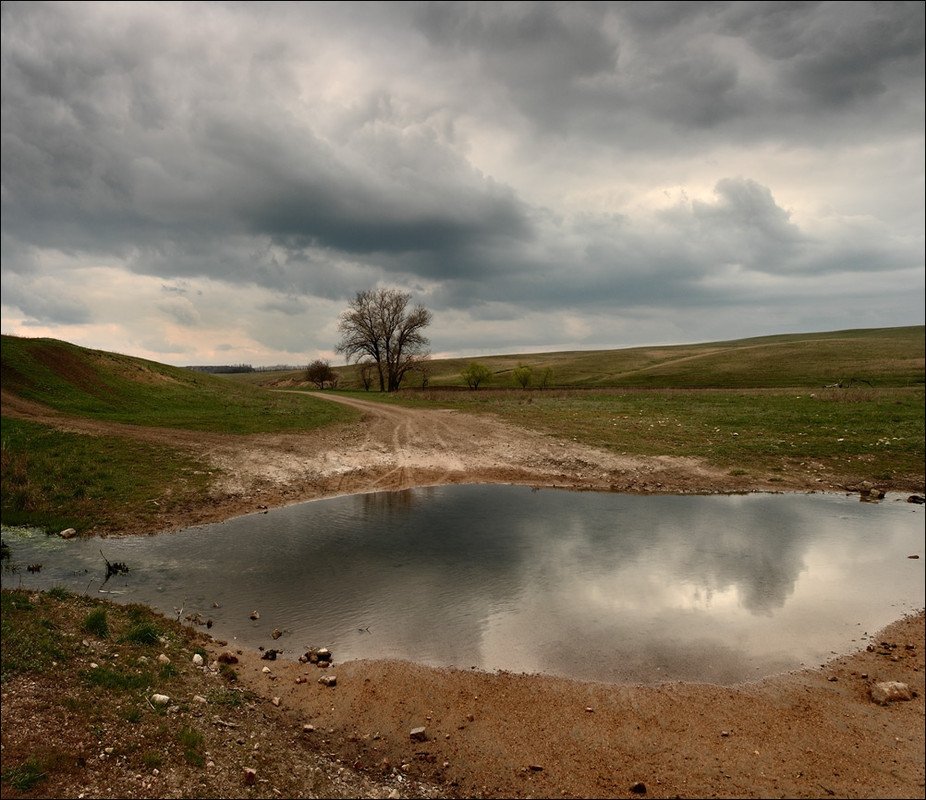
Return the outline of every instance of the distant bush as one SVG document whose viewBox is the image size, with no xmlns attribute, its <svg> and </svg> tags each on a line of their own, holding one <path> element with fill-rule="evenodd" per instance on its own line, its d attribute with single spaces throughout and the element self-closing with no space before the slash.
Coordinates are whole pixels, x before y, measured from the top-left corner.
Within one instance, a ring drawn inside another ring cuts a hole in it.
<svg viewBox="0 0 926 800">
<path fill-rule="evenodd" d="M 517 367 L 512 372 L 515 382 L 523 388 L 527 388 L 530 384 L 533 373 L 533 368 L 529 365 L 525 365 L 519 362 Z"/>
<path fill-rule="evenodd" d="M 488 381 L 492 374 L 488 367 L 481 363 L 473 361 L 461 372 L 461 376 L 471 390 L 477 390 L 480 384 Z"/>
</svg>

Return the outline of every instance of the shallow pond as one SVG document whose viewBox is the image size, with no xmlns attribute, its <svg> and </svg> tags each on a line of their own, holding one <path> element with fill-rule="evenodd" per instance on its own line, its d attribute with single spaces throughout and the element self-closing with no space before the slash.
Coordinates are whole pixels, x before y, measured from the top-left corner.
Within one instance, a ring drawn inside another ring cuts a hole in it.
<svg viewBox="0 0 926 800">
<path fill-rule="evenodd" d="M 863 648 L 880 627 L 924 605 L 924 508 L 898 498 L 863 504 L 856 495 L 641 496 L 490 485 L 459 485 L 349 496 L 304 503 L 168 535 L 68 541 L 29 530 L 3 529 L 13 557 L 4 561 L 3 588 L 63 588 L 151 606 L 171 617 L 212 619 L 211 634 L 235 644 L 279 650 L 294 659 L 310 647 L 330 647 L 336 662 L 360 658 L 399 658 L 430 665 L 554 674 L 586 680 L 653 683 L 678 680 L 731 684 L 826 661 L 834 655 Z M 106 578 L 106 560 L 128 564 L 129 573 Z M 26 567 L 41 562 L 39 573 Z"/>
</svg>

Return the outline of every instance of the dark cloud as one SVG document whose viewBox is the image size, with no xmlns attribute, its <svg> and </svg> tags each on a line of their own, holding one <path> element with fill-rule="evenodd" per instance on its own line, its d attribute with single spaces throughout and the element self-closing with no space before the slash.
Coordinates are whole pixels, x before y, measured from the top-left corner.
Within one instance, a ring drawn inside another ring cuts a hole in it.
<svg viewBox="0 0 926 800">
<path fill-rule="evenodd" d="M 3 275 L 2 287 L 3 305 L 19 308 L 30 318 L 55 325 L 81 325 L 93 322 L 93 315 L 90 307 L 77 293 L 64 291 L 61 287 L 14 273 L 7 273 Z"/>
<path fill-rule="evenodd" d="M 780 69 L 780 79 L 790 98 L 803 98 L 814 112 L 843 109 L 896 89 L 897 85 L 912 86 L 921 80 L 923 71 L 924 4 L 917 2 L 832 2 L 828 3 L 755 3 L 748 9 L 738 5 L 723 17 L 729 32 L 749 42 L 758 53 L 769 58 L 771 69 Z"/>
<path fill-rule="evenodd" d="M 79 271 L 94 263 L 169 286 L 174 299 L 137 300 L 166 324 L 209 326 L 202 284 L 213 281 L 239 293 L 261 289 L 256 316 L 300 321 L 316 303 L 337 303 L 378 282 L 408 287 L 438 309 L 498 320 L 568 308 L 572 319 L 618 310 L 627 315 L 742 304 L 804 304 L 805 281 L 858 273 L 905 277 L 906 319 L 923 311 L 906 289 L 923 279 L 923 3 L 552 3 L 126 4 L 13 2 L 2 5 L 2 300 L 13 316 L 60 326 L 105 321 L 101 301 L 74 292 Z M 247 335 L 265 341 L 279 339 L 256 329 Z M 662 189 L 674 201 L 654 201 Z"/>
</svg>

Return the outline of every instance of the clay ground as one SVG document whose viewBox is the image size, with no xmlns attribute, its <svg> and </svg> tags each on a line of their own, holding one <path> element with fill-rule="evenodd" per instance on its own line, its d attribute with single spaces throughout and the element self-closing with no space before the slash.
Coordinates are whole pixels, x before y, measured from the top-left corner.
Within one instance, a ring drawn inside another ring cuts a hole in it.
<svg viewBox="0 0 926 800">
<path fill-rule="evenodd" d="M 652 687 L 593 684 L 546 677 L 431 669 L 397 662 L 334 663 L 325 674 L 336 674 L 336 687 L 318 684 L 319 668 L 282 658 L 269 663 L 256 652 L 233 649 L 241 682 L 264 697 L 264 733 L 282 770 L 295 752 L 285 742 L 310 740 L 335 759 L 336 769 L 357 770 L 375 781 L 363 796 L 394 796 L 427 794 L 466 797 L 650 797 L 924 797 L 923 614 L 902 618 L 881 634 L 876 645 L 804 671 L 735 687 L 683 684 Z M 772 485 L 712 470 L 695 459 L 626 457 L 516 429 L 491 418 L 437 410 L 413 410 L 340 398 L 365 412 L 362 422 L 313 433 L 239 437 L 105 424 L 66 418 L 3 396 L 4 414 L 23 416 L 90 433 L 114 433 L 189 447 L 223 473 L 215 495 L 158 521 L 161 530 L 217 521 L 266 507 L 341 494 L 451 483 L 488 482 L 641 492 L 838 491 L 838 482 L 814 472 Z M 875 681 L 905 681 L 915 692 L 913 699 L 882 706 L 871 702 L 870 690 Z M 239 782 L 228 786 L 222 796 L 273 796 L 272 786 L 244 787 Z M 229 651 L 227 643 L 211 642 L 214 655 Z M 424 726 L 424 741 L 411 739 L 410 731 Z"/>
</svg>

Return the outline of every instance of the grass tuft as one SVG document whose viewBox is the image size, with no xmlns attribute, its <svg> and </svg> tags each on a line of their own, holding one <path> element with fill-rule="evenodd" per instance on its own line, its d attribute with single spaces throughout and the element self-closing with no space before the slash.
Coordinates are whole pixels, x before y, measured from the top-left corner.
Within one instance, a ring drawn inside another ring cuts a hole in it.
<svg viewBox="0 0 926 800">
<path fill-rule="evenodd" d="M 83 631 L 100 639 L 105 640 L 109 638 L 109 630 L 106 608 L 98 607 L 89 612 L 84 619 L 81 627 Z"/>
<path fill-rule="evenodd" d="M 25 792 L 33 789 L 46 778 L 47 774 L 44 762 L 38 758 L 31 757 L 24 762 L 12 767 L 4 768 L 0 774 L 3 783 L 16 790 Z"/>
</svg>

